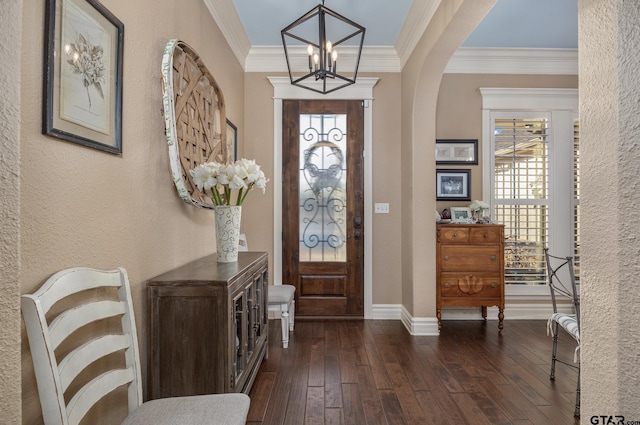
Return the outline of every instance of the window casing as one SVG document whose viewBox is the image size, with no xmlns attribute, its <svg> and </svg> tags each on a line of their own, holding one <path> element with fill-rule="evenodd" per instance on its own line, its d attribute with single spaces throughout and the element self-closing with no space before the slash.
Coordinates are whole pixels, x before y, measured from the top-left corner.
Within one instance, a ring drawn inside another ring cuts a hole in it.
<svg viewBox="0 0 640 425">
<path fill-rule="evenodd" d="M 577 89 L 486 89 L 482 88 L 483 102 L 483 199 L 491 204 L 492 218 L 505 225 L 505 279 L 507 297 L 548 297 L 548 288 L 544 285 L 546 273 L 544 262 L 543 248 L 547 245 L 555 255 L 575 255 L 579 250 L 579 183 L 576 176 L 579 164 L 577 126 Z"/>
</svg>

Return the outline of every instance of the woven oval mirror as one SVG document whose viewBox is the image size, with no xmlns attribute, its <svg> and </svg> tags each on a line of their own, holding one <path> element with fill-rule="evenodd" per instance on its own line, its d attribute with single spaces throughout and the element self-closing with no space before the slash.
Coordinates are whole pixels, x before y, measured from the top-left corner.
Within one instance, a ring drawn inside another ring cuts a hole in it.
<svg viewBox="0 0 640 425">
<path fill-rule="evenodd" d="M 228 145 L 226 131 L 226 118 L 223 94 L 215 80 L 202 61 L 199 55 L 186 43 L 174 39 L 167 42 L 162 62 L 163 100 L 167 142 L 168 146 L 171 175 L 180 197 L 186 202 L 197 207 L 213 209 L 214 205 L 212 200 L 197 189 L 192 180 L 189 170 L 205 162 L 212 161 L 223 163 L 228 162 L 231 150 Z"/>
</svg>

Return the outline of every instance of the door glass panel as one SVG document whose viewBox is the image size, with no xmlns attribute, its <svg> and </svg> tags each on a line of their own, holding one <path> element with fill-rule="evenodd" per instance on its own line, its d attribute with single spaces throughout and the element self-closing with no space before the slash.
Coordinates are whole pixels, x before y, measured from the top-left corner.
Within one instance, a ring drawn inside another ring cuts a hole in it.
<svg viewBox="0 0 640 425">
<path fill-rule="evenodd" d="M 346 159 L 347 152 L 346 139 L 346 114 L 300 114 L 300 131 L 299 156 L 300 160 L 299 183 L 299 258 L 301 262 L 346 262 L 346 223 L 347 205 L 346 182 L 347 178 Z"/>
</svg>

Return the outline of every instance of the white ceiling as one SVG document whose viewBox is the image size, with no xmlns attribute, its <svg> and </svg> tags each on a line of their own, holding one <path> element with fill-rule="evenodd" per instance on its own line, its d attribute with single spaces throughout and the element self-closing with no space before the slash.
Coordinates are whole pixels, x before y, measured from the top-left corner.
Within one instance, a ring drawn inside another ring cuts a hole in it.
<svg viewBox="0 0 640 425">
<path fill-rule="evenodd" d="M 471 50 L 474 56 L 481 50 L 517 49 L 520 56 L 524 58 L 531 56 L 531 63 L 538 64 L 550 56 L 553 68 L 561 61 L 561 67 L 569 66 L 573 69 L 561 73 L 572 73 L 577 64 L 578 27 L 577 20 L 577 0 L 499 0 L 494 7 L 464 43 L 459 51 Z M 322 2 L 322 0 L 203 0 L 208 8 L 244 69 L 248 72 L 286 71 L 280 31 L 285 27 Z M 325 6 L 365 27 L 364 49 L 360 65 L 360 71 L 399 72 L 408 58 L 440 2 L 446 0 L 325 0 Z M 521 53 L 527 50 L 536 48 L 537 52 Z M 559 71 L 550 70 L 544 73 L 555 73 Z M 572 61 L 568 66 L 563 61 Z"/>
</svg>

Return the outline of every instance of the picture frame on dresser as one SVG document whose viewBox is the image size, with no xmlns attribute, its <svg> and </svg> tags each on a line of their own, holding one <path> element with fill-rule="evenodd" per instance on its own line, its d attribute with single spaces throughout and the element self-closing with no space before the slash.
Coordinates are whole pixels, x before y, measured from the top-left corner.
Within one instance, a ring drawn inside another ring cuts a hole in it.
<svg viewBox="0 0 640 425">
<path fill-rule="evenodd" d="M 46 0 L 45 31 L 42 127 L 43 134 L 118 155 L 122 155 L 122 121 L 124 24 L 97 0 Z"/>
<path fill-rule="evenodd" d="M 436 200 L 439 201 L 445 200 L 466 201 L 470 201 L 470 183 L 471 169 L 436 169 Z"/>
<path fill-rule="evenodd" d="M 472 223 L 472 215 L 471 211 L 469 207 L 450 207 L 452 222 L 455 223 Z"/>
</svg>

